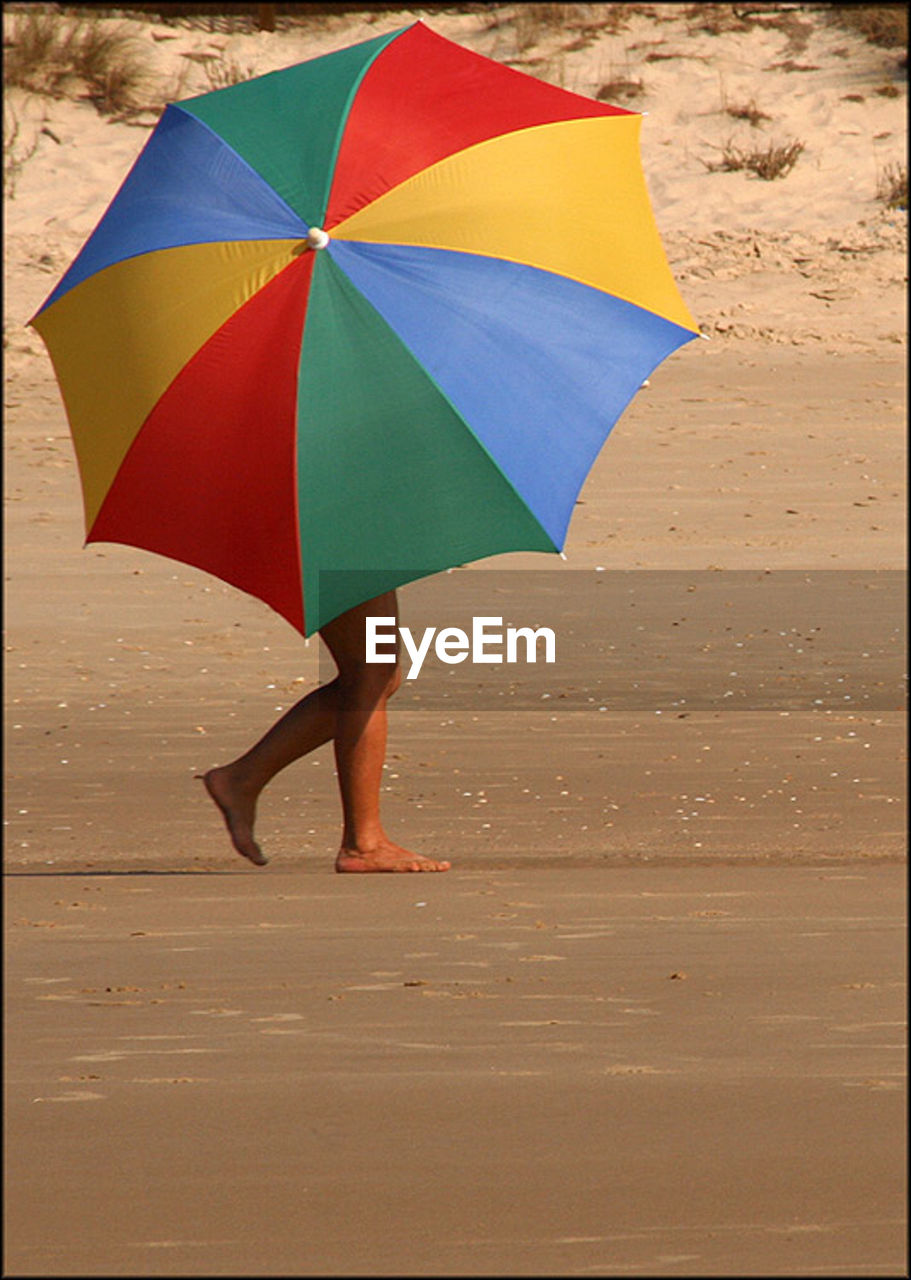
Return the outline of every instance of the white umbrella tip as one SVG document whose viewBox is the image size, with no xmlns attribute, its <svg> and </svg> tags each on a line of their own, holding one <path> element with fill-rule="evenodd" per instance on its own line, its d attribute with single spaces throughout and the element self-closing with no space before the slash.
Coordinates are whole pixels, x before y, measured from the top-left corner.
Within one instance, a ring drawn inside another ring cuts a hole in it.
<svg viewBox="0 0 911 1280">
<path fill-rule="evenodd" d="M 330 241 L 329 234 L 319 227 L 314 226 L 309 229 L 306 239 L 309 246 L 314 249 L 318 250 L 325 249 Z"/>
</svg>

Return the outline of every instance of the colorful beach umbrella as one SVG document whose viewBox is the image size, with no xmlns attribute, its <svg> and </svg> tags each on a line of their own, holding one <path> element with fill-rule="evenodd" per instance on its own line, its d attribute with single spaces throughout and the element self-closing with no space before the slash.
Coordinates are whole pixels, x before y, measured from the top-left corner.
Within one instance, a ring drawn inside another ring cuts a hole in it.
<svg viewBox="0 0 911 1280">
<path fill-rule="evenodd" d="M 559 89 L 467 50 L 418 24 L 167 108 L 94 233 L 32 321 L 49 349 L 71 427 L 83 491 L 87 542 L 108 541 L 144 548 L 200 568 L 263 600 L 307 636 L 352 605 L 423 575 L 511 550 L 561 551 L 576 497 L 611 428 L 654 366 L 699 333 L 671 276 L 652 212 L 639 156 L 640 114 Z"/>
</svg>

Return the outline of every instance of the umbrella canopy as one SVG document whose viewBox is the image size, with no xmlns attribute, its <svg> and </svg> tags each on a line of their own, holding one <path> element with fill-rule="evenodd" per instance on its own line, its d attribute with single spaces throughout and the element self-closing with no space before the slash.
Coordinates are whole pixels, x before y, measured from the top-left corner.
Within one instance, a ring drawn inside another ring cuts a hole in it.
<svg viewBox="0 0 911 1280">
<path fill-rule="evenodd" d="M 48 346 L 70 422 L 83 488 L 87 541 L 125 542 L 197 566 L 263 600 L 307 636 L 351 606 L 411 579 L 508 550 L 560 551 L 576 497 L 611 428 L 652 368 L 699 332 L 673 281 L 654 221 L 639 158 L 639 114 L 564 91 L 464 49 L 418 24 L 167 108 L 98 226 L 32 322 Z"/>
</svg>

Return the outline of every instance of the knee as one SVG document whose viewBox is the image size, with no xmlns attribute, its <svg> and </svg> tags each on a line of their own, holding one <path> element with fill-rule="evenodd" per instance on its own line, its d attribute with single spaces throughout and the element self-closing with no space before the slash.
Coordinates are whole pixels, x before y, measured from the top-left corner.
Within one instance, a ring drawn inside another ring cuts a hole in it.
<svg viewBox="0 0 911 1280">
<path fill-rule="evenodd" d="M 371 664 L 359 662 L 340 668 L 339 677 L 343 689 L 352 697 L 367 699 L 374 703 L 382 699 L 387 700 L 395 694 L 402 682 L 401 664 L 397 660 L 394 664 Z"/>
</svg>

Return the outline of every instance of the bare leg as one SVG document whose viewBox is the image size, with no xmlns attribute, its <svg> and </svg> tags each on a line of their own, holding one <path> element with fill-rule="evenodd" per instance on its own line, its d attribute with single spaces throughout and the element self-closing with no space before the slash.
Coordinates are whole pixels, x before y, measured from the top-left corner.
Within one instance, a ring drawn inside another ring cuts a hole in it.
<svg viewBox="0 0 911 1280">
<path fill-rule="evenodd" d="M 326 626 L 321 633 L 339 668 L 339 677 L 309 694 L 286 712 L 251 749 L 229 764 L 209 770 L 202 778 L 209 794 L 222 813 L 235 850 L 257 866 L 268 863 L 253 835 L 256 805 L 260 792 L 279 771 L 334 737 L 344 821 L 342 840 L 336 863 L 337 871 L 379 871 L 446 870 L 450 866 L 408 852 L 387 839 L 379 819 L 379 797 L 387 735 L 386 702 L 399 683 L 398 666 L 365 663 L 365 618 L 369 616 L 398 616 L 394 591 L 349 611 Z"/>
<path fill-rule="evenodd" d="M 380 791 L 387 738 L 387 702 L 400 683 L 400 666 L 366 664 L 365 655 L 365 620 L 368 615 L 397 616 L 396 595 L 392 592 L 349 611 L 323 628 L 322 635 L 339 668 L 334 744 L 343 814 L 343 833 L 336 861 L 337 872 L 381 872 L 448 871 L 449 861 L 437 861 L 412 853 L 391 841 L 384 831 L 380 817 Z"/>
<path fill-rule="evenodd" d="M 256 842 L 253 833 L 257 800 L 264 787 L 283 768 L 331 739 L 334 734 L 337 713 L 338 679 L 313 691 L 287 711 L 249 751 L 229 764 L 209 770 L 202 778 L 210 796 L 221 810 L 235 849 L 255 865 L 265 865 L 268 861 Z"/>
</svg>

